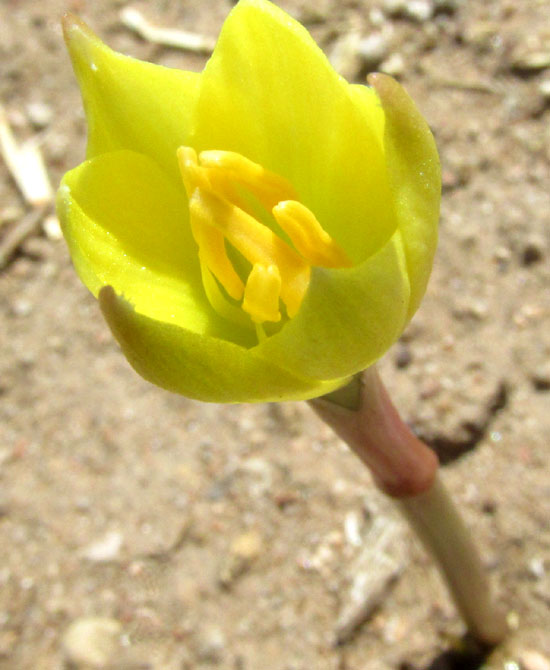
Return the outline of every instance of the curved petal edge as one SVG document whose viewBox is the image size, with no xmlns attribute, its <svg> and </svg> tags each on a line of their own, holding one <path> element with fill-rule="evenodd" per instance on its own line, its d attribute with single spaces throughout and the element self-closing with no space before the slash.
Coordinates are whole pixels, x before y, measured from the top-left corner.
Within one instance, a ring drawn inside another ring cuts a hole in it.
<svg viewBox="0 0 550 670">
<path fill-rule="evenodd" d="M 390 76 L 377 73 L 368 76 L 368 81 L 379 96 L 385 115 L 384 141 L 390 186 L 393 193 L 394 205 L 398 226 L 401 232 L 411 288 L 411 295 L 408 313 L 408 320 L 415 313 L 425 292 L 432 266 L 437 243 L 441 185 L 441 170 L 435 141 L 427 123 L 404 88 Z"/>
<path fill-rule="evenodd" d="M 137 313 L 128 302 L 116 294 L 112 287 L 105 286 L 100 290 L 98 298 L 103 315 L 131 365 L 146 380 L 167 390 L 201 401 L 227 403 L 303 400 L 323 395 L 345 384 L 348 378 L 324 381 L 299 377 L 269 361 L 255 355 L 253 351 L 223 340 L 196 334 L 174 325 L 161 322 Z"/>
</svg>

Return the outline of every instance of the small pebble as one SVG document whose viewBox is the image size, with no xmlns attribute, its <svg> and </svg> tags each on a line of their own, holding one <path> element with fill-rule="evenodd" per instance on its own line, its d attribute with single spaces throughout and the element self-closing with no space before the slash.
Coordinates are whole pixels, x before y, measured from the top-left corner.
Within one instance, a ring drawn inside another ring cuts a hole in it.
<svg viewBox="0 0 550 670">
<path fill-rule="evenodd" d="M 455 347 L 456 343 L 456 339 L 450 332 L 443 337 L 441 345 L 443 350 L 448 351 L 453 351 Z"/>
<path fill-rule="evenodd" d="M 440 41 L 440 33 L 438 28 L 435 23 L 426 23 L 422 29 L 422 48 L 427 51 L 434 49 L 437 47 Z"/>
<path fill-rule="evenodd" d="M 525 303 L 513 314 L 512 318 L 513 322 L 520 328 L 525 328 L 531 323 L 539 321 L 543 315 L 543 311 L 541 307 L 537 305 Z"/>
<path fill-rule="evenodd" d="M 434 10 L 434 6 L 432 0 L 384 0 L 383 5 L 383 10 L 388 16 L 395 17 L 404 17 L 416 22 L 421 23 L 428 21 L 433 16 Z"/>
<path fill-rule="evenodd" d="M 62 239 L 63 235 L 60 224 L 58 218 L 54 215 L 46 217 L 42 225 L 43 230 L 47 238 L 51 240 L 58 240 Z"/>
<path fill-rule="evenodd" d="M 397 77 L 403 74 L 405 70 L 405 62 L 403 56 L 399 53 L 394 53 L 387 58 L 380 66 L 380 71 L 381 71 L 391 76 Z"/>
<path fill-rule="evenodd" d="M 263 539 L 257 531 L 251 530 L 238 535 L 232 542 L 229 553 L 223 560 L 219 573 L 219 581 L 221 585 L 227 588 L 239 577 L 249 570 L 252 564 L 261 554 L 263 550 Z"/>
<path fill-rule="evenodd" d="M 500 26 L 496 23 L 489 21 L 476 21 L 465 28 L 463 37 L 465 42 L 471 45 L 480 53 L 489 53 L 495 49 L 495 41 L 500 40 L 499 32 Z"/>
<path fill-rule="evenodd" d="M 405 16 L 418 23 L 424 23 L 432 18 L 434 11 L 434 7 L 431 1 L 425 0 L 411 0 L 405 4 Z"/>
<path fill-rule="evenodd" d="M 539 557 L 535 557 L 529 561 L 528 566 L 528 570 L 531 576 L 538 580 L 543 579 L 546 575 L 545 568 L 544 560 Z"/>
<path fill-rule="evenodd" d="M 386 39 L 382 33 L 372 33 L 372 34 L 362 39 L 358 45 L 358 52 L 367 68 L 373 68 L 380 64 L 388 55 L 388 44 Z"/>
<path fill-rule="evenodd" d="M 83 557 L 90 561 L 99 563 L 113 560 L 117 558 L 123 543 L 123 538 L 121 533 L 117 531 L 108 531 L 103 537 L 87 546 L 82 553 Z"/>
<path fill-rule="evenodd" d="M 204 663 L 218 664 L 223 660 L 226 644 L 224 633 L 218 626 L 207 626 L 198 634 L 195 647 L 195 651 L 198 661 Z"/>
<path fill-rule="evenodd" d="M 530 51 L 519 51 L 512 56 L 511 63 L 512 69 L 521 72 L 526 72 L 542 70 L 550 67 L 550 50 L 534 50 Z"/>
<path fill-rule="evenodd" d="M 546 101 L 550 101 L 550 79 L 546 79 L 540 83 L 538 89 L 540 94 Z"/>
<path fill-rule="evenodd" d="M 520 619 L 518 613 L 515 611 L 509 611 L 506 616 L 506 621 L 510 630 L 518 630 L 520 623 Z"/>
<path fill-rule="evenodd" d="M 249 493 L 252 497 L 261 497 L 267 493 L 272 489 L 274 476 L 274 468 L 267 460 L 259 458 L 248 458 L 239 469 L 246 478 L 246 482 Z"/>
<path fill-rule="evenodd" d="M 458 302 L 453 311 L 454 317 L 460 320 L 467 318 L 473 318 L 480 321 L 484 320 L 487 317 L 489 309 L 487 303 L 483 300 L 466 297 Z"/>
<path fill-rule="evenodd" d="M 498 265 L 500 270 L 506 270 L 511 260 L 512 256 L 510 249 L 504 246 L 497 246 L 494 251 L 494 258 Z"/>
<path fill-rule="evenodd" d="M 33 303 L 28 300 L 22 298 L 17 300 L 13 303 L 12 310 L 14 315 L 20 317 L 26 317 L 30 315 L 33 310 Z"/>
<path fill-rule="evenodd" d="M 122 628 L 120 623 L 114 619 L 103 617 L 90 617 L 75 620 L 68 628 L 62 640 L 63 649 L 68 662 L 78 667 L 82 666 L 100 669 L 109 667 L 113 667 L 113 661 L 119 645 L 119 641 Z"/>
<path fill-rule="evenodd" d="M 29 103 L 26 108 L 27 115 L 31 123 L 37 128 L 41 129 L 47 127 L 51 122 L 53 118 L 53 111 L 51 107 L 44 103 L 36 102 L 34 103 Z"/>
<path fill-rule="evenodd" d="M 353 511 L 347 514 L 344 520 L 344 531 L 346 539 L 351 546 L 358 547 L 362 545 L 363 541 L 361 533 L 361 528 L 362 518 L 357 512 Z"/>
<path fill-rule="evenodd" d="M 92 502 L 90 498 L 86 496 L 77 496 L 74 501 L 74 507 L 78 512 L 85 513 L 89 512 L 92 507 Z M 50 341 L 47 342 L 51 347 Z"/>
<path fill-rule="evenodd" d="M 370 9 L 369 16 L 369 20 L 371 25 L 376 28 L 380 28 L 384 26 L 386 22 L 384 14 L 378 7 Z"/>
<path fill-rule="evenodd" d="M 352 80 L 357 77 L 360 67 L 360 58 L 359 53 L 360 35 L 356 32 L 347 32 L 339 37 L 334 43 L 329 53 L 329 61 L 338 73 L 347 80 Z"/>
<path fill-rule="evenodd" d="M 426 400 L 432 398 L 438 394 L 441 390 L 441 385 L 439 380 L 434 378 L 426 378 L 420 383 L 419 394 L 421 399 Z"/>
<path fill-rule="evenodd" d="M 249 561 L 256 559 L 260 555 L 263 544 L 262 539 L 258 532 L 254 531 L 248 531 L 236 537 L 231 546 L 231 553 Z"/>
</svg>

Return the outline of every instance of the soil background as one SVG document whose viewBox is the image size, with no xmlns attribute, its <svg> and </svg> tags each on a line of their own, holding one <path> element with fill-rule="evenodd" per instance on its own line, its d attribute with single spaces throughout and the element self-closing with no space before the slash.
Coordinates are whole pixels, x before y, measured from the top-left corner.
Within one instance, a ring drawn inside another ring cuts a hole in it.
<svg viewBox="0 0 550 670">
<path fill-rule="evenodd" d="M 0 276 L 0 669 L 44 670 L 63 668 L 273 670 L 367 670 L 471 668 L 549 670 L 550 664 L 550 170 L 550 0 L 282 1 L 277 3 L 303 21 L 343 74 L 360 83 L 370 69 L 394 73 L 412 94 L 434 130 L 442 158 L 444 189 L 439 250 L 427 296 L 407 332 L 380 364 L 382 375 L 405 418 L 442 457 L 443 477 L 472 530 L 512 627 L 509 640 L 491 654 L 474 661 L 453 652 L 464 629 L 434 566 L 358 462 L 304 404 L 217 406 L 197 403 L 162 391 L 141 380 L 126 363 L 90 296 L 74 274 L 65 245 L 51 226 L 25 239 Z M 17 138 L 38 140 L 53 185 L 84 156 L 85 125 L 78 91 L 62 41 L 59 20 L 65 10 L 80 14 L 111 47 L 168 66 L 201 70 L 207 56 L 148 43 L 122 24 L 119 12 L 129 5 L 119 0 L 0 0 L 0 99 Z M 220 0 L 137 0 L 131 5 L 153 23 L 215 36 L 232 3 Z M 389 560 L 394 569 L 376 610 L 343 644 L 334 644 L 338 621 L 352 605 L 356 575 L 377 574 Z M 4 164 L 0 162 L 0 244 L 30 212 Z M 390 540 L 380 540 L 380 527 L 391 529 Z"/>
</svg>

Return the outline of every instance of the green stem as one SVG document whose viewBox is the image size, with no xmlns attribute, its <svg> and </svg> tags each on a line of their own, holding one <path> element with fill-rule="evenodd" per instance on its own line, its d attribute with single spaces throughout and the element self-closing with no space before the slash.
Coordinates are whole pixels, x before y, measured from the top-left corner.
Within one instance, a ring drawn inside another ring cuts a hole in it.
<svg viewBox="0 0 550 670">
<path fill-rule="evenodd" d="M 348 388 L 310 402 L 315 410 L 349 446 L 370 470 L 378 487 L 385 493 L 394 498 L 426 547 L 435 558 L 446 579 L 457 606 L 475 639 L 486 645 L 495 645 L 505 637 L 507 630 L 505 618 L 493 602 L 488 581 L 470 535 L 459 514 L 438 477 L 438 460 L 433 451 L 417 438 L 402 420 L 392 403 L 374 367 L 371 367 L 353 380 Z"/>
<path fill-rule="evenodd" d="M 494 603 L 488 579 L 469 532 L 439 477 L 436 477 L 432 487 L 424 493 L 410 498 L 403 498 L 398 501 L 398 505 L 425 546 L 436 560 L 447 581 L 457 607 L 474 638 L 483 643 L 492 646 L 502 641 L 507 634 L 507 624 L 503 613 Z"/>
</svg>

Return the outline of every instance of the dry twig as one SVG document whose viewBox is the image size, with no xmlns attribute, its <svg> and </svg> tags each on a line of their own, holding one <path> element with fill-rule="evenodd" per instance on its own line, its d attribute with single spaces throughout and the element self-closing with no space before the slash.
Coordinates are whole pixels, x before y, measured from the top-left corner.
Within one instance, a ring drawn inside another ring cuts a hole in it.
<svg viewBox="0 0 550 670">
<path fill-rule="evenodd" d="M 8 122 L 5 110 L 0 103 L 0 151 L 7 166 L 26 202 L 34 207 L 41 207 L 51 202 L 53 198 L 53 191 L 36 138 L 32 138 L 19 145 L 15 138 Z"/>
<path fill-rule="evenodd" d="M 354 576 L 347 598 L 342 608 L 336 625 L 335 643 L 340 645 L 348 642 L 361 625 L 367 621 L 381 604 L 394 585 L 406 566 L 405 550 L 406 546 L 406 528 L 398 520 L 382 515 L 377 517 L 363 541 L 364 548 L 358 556 L 351 570 Z"/>
<path fill-rule="evenodd" d="M 152 24 L 143 16 L 139 10 L 129 7 L 124 7 L 120 13 L 120 19 L 123 25 L 135 32 L 148 42 L 165 46 L 172 47 L 195 52 L 210 53 L 214 50 L 215 43 L 214 39 L 200 34 L 176 29 L 159 27 Z"/>
<path fill-rule="evenodd" d="M 37 207 L 29 211 L 4 237 L 0 243 L 0 270 L 4 269 L 23 242 L 29 237 L 39 231 L 41 223 L 50 205 L 44 205 L 41 207 Z"/>
</svg>

